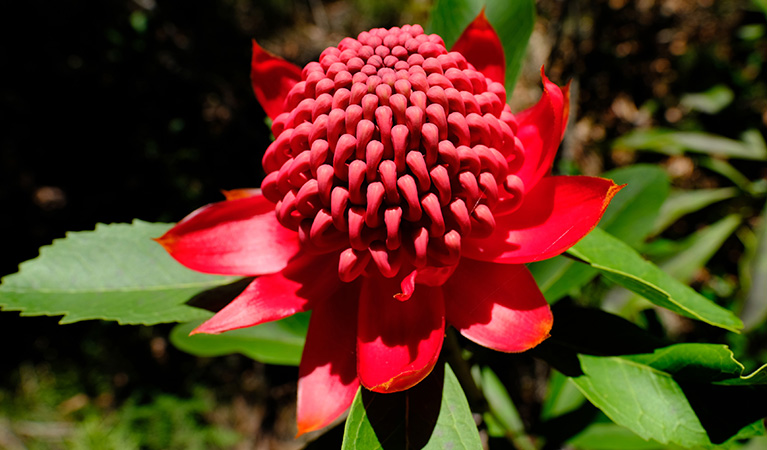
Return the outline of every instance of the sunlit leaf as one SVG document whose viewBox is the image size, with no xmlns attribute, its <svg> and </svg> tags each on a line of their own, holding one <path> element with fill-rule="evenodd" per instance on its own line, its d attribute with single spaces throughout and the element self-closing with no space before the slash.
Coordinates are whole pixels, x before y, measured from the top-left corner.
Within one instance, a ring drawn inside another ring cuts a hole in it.
<svg viewBox="0 0 767 450">
<path fill-rule="evenodd" d="M 308 313 L 300 313 L 288 318 L 251 327 L 228 331 L 217 335 L 203 334 L 188 335 L 203 321 L 197 321 L 178 325 L 174 327 L 169 336 L 171 343 L 181 350 L 199 356 L 208 357 L 239 353 L 264 363 L 288 365 L 297 366 L 300 362 L 308 325 Z"/>
<path fill-rule="evenodd" d="M 584 395 L 596 406 L 615 422 L 630 429 L 644 439 L 653 439 L 664 444 L 672 442 L 687 447 L 702 447 L 709 446 L 710 442 L 705 430 L 689 403 L 683 391 L 669 374 L 635 362 L 618 357 L 598 357 L 580 354 L 579 358 L 584 375 L 573 379 Z"/>
<path fill-rule="evenodd" d="M 97 224 L 95 231 L 69 232 L 66 238 L 55 240 L 51 246 L 42 247 L 38 258 L 21 264 L 20 272 L 3 278 L 0 288 L 0 305 L 4 310 L 21 311 L 23 315 L 62 315 L 61 324 L 91 319 L 115 320 L 122 324 L 149 324 L 188 321 L 206 317 L 208 312 L 184 304 L 188 299 L 201 291 L 232 282 L 235 278 L 202 274 L 185 268 L 170 257 L 152 238 L 161 236 L 172 225 L 147 223 L 138 220 L 131 224 Z"/>
<path fill-rule="evenodd" d="M 734 354 L 727 346 L 718 344 L 684 343 L 656 349 L 653 353 L 624 356 L 623 358 L 643 364 L 673 375 L 676 379 L 716 383 L 726 385 L 737 385 L 746 386 L 767 385 L 767 366 L 763 366 L 750 374 L 744 374 L 745 367 L 735 359 Z"/>
<path fill-rule="evenodd" d="M 572 439 L 568 441 L 568 445 L 578 450 L 663 450 L 668 447 L 653 440 L 647 440 L 640 437 L 627 428 L 611 423 L 595 423 L 584 430 Z"/>
<path fill-rule="evenodd" d="M 597 228 L 567 252 L 586 262 L 599 271 L 610 280 L 644 297 L 657 305 L 664 307 L 684 316 L 692 318 L 733 331 L 742 329 L 742 322 L 730 311 L 717 305 L 667 274 L 653 264 L 645 260 L 634 250 L 624 243 L 598 228 Z"/>
</svg>

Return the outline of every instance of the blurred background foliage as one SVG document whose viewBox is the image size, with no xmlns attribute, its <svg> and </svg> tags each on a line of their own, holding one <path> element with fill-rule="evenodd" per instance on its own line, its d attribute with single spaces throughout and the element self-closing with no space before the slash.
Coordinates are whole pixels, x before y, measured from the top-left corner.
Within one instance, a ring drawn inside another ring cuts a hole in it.
<svg viewBox="0 0 767 450">
<path fill-rule="evenodd" d="M 370 27 L 427 22 L 430 0 L 223 0 L 196 2 L 140 0 L 70 1 L 13 3 L 3 31 L 4 83 L 0 84 L 3 130 L 0 134 L 0 202 L 4 208 L 0 225 L 3 242 L 0 276 L 15 272 L 19 262 L 36 257 L 38 248 L 70 230 L 91 230 L 96 222 L 177 221 L 194 208 L 220 199 L 220 189 L 257 186 L 263 176 L 259 160 L 271 136 L 249 85 L 250 39 L 300 65 L 316 58 L 324 48 Z M 512 103 L 515 112 L 533 103 L 540 94 L 538 69 L 544 64 L 550 78 L 561 85 L 572 79 L 572 118 L 556 167 L 560 173 L 593 175 L 639 162 L 661 166 L 671 181 L 671 195 L 649 240 L 636 244 L 643 253 L 708 296 L 742 314 L 749 329 L 739 336 L 649 310 L 640 302 L 595 281 L 561 300 L 588 305 L 608 293 L 605 307 L 675 341 L 728 343 L 750 369 L 767 361 L 767 264 L 765 130 L 767 123 L 767 5 L 761 0 L 593 0 L 577 2 L 542 0 L 537 3 L 539 17 Z M 0 336 L 5 344 L 0 374 L 0 448 L 39 448 L 299 448 L 308 440 L 293 441 L 296 368 L 260 364 L 240 355 L 197 359 L 168 345 L 169 326 L 121 327 L 112 323 L 88 322 L 58 327 L 55 318 L 25 318 L 6 312 L 0 314 Z M 492 369 L 515 403 L 514 427 L 531 429 L 557 405 L 542 405 L 547 388 L 548 367 L 528 355 L 496 356 L 478 353 Z M 586 435 L 575 447 L 591 448 Z M 339 438 L 338 427 L 323 439 Z"/>
</svg>

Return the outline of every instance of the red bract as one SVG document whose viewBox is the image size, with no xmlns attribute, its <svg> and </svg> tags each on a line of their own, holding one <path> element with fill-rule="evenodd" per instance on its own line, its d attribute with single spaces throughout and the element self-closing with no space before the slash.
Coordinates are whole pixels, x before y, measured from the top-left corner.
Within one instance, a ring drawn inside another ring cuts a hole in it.
<svg viewBox="0 0 767 450">
<path fill-rule="evenodd" d="M 476 343 L 504 352 L 524 352 L 547 338 L 553 322 L 550 310 L 525 264 L 562 253 L 594 228 L 619 186 L 602 178 L 548 175 L 567 120 L 568 93 L 543 77 L 544 93 L 538 104 L 516 116 L 510 113 L 503 84 L 502 46 L 482 13 L 456 44 L 463 52 L 448 52 L 439 36 L 425 34 L 419 25 L 370 30 L 325 50 L 317 61 L 300 70 L 254 45 L 253 74 L 254 90 L 272 119 L 275 138 L 262 159 L 266 175 L 260 190 L 228 191 L 227 201 L 207 206 L 191 214 L 158 240 L 182 265 L 208 273 L 258 276 L 239 296 L 194 332 L 216 333 L 280 319 L 298 312 L 313 310 L 299 372 L 298 403 L 298 433 L 322 428 L 342 413 L 351 403 L 359 384 L 378 393 L 406 390 L 426 378 L 436 363 L 448 323 Z M 282 108 L 275 108 L 274 98 L 282 99 Z"/>
</svg>

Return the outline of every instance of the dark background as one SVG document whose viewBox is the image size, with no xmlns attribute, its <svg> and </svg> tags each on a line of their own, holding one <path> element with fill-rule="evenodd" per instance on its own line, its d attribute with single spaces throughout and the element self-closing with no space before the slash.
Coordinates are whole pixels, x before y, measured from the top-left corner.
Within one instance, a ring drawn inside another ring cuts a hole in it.
<svg viewBox="0 0 767 450">
<path fill-rule="evenodd" d="M 0 135 L 0 276 L 15 272 L 19 263 L 37 256 L 38 248 L 71 231 L 92 229 L 96 223 L 129 222 L 134 218 L 173 223 L 197 207 L 220 199 L 220 189 L 258 186 L 263 175 L 259 160 L 270 139 L 261 108 L 253 97 L 249 81 L 250 39 L 300 65 L 316 58 L 324 47 L 371 27 L 426 21 L 430 1 L 276 1 L 219 0 L 204 2 L 172 1 L 67 1 L 53 2 L 17 2 L 3 8 L 6 23 L 1 32 Z M 656 162 L 671 170 L 680 161 L 656 155 L 639 156 L 610 151 L 611 140 L 638 126 L 656 125 L 705 130 L 734 138 L 749 127 L 765 131 L 767 99 L 763 68 L 767 55 L 765 39 L 747 40 L 737 37 L 743 26 L 765 23 L 765 15 L 747 1 L 611 1 L 567 2 L 547 0 L 538 3 L 540 17 L 515 100 L 515 111 L 538 98 L 538 68 L 545 62 L 549 76 L 559 84 L 575 79 L 574 122 L 558 167 L 567 172 L 592 174 L 638 161 Z M 196 429 L 215 427 L 242 433 L 240 448 L 299 445 L 293 439 L 296 369 L 262 365 L 238 356 L 212 359 L 197 359 L 174 350 L 165 339 L 170 326 L 128 327 L 96 322 L 59 326 L 56 318 L 21 318 L 15 311 L 0 313 L 0 342 L 4 342 L 0 374 L 0 445 L 45 443 L 42 448 L 71 448 L 63 442 L 77 435 L 82 420 L 120 413 L 126 401 L 156 405 L 158 395 L 211 400 L 194 416 Z M 733 89 L 737 100 L 718 116 L 682 114 L 677 104 L 682 93 L 703 91 L 720 82 Z M 673 176 L 676 187 L 717 187 L 723 180 L 694 167 Z M 31 412 L 24 420 L 66 426 L 49 441 L 13 422 L 24 411 Z M 682 235 L 726 212 L 717 210 L 678 225 L 670 232 Z M 751 180 L 767 177 L 764 165 L 734 162 Z M 724 268 L 740 257 L 736 242 L 718 258 Z M 654 105 L 646 116 L 635 111 L 649 102 Z M 165 448 L 168 444 L 142 443 L 147 448 Z M 758 212 L 759 203 L 744 205 Z"/>
</svg>

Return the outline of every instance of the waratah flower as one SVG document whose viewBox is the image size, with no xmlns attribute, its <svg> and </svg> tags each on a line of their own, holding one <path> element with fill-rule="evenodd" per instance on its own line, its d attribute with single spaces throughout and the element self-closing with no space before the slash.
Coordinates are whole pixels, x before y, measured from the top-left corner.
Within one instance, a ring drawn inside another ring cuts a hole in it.
<svg viewBox="0 0 767 450">
<path fill-rule="evenodd" d="M 521 352 L 547 339 L 552 325 L 552 313 L 524 263 L 555 257 L 573 245 L 595 226 L 618 187 L 610 180 L 580 176 L 549 176 L 550 168 L 563 133 L 568 112 L 568 93 L 543 77 L 544 92 L 538 104 L 515 116 L 505 102 L 503 51 L 497 36 L 482 13 L 449 52 L 438 35 L 427 35 L 419 25 L 369 30 L 323 51 L 318 61 L 299 68 L 253 45 L 252 79 L 256 95 L 270 118 L 275 139 L 263 156 L 264 179 L 259 190 L 231 190 L 226 201 L 205 206 L 182 220 L 158 241 L 184 266 L 207 273 L 257 276 L 240 295 L 194 332 L 217 333 L 276 320 L 310 309 L 312 313 L 299 371 L 297 419 L 300 433 L 324 427 L 350 406 L 358 386 L 384 393 L 406 390 L 425 378 L 437 362 L 447 324 L 478 344 L 504 352 Z"/>
</svg>

